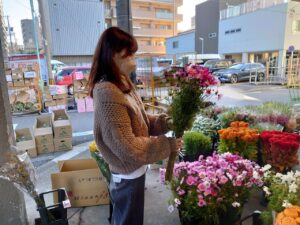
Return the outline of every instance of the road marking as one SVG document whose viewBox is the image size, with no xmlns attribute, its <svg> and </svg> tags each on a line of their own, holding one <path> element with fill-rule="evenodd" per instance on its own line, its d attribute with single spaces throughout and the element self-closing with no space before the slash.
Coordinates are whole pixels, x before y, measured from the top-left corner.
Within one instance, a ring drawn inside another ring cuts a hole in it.
<svg viewBox="0 0 300 225">
<path fill-rule="evenodd" d="M 13 129 L 15 130 L 18 125 L 19 124 L 13 124 Z"/>
<path fill-rule="evenodd" d="M 78 137 L 82 136 L 91 135 L 93 134 L 93 130 L 89 131 L 79 132 L 74 132 L 72 136 L 74 137 Z"/>
</svg>

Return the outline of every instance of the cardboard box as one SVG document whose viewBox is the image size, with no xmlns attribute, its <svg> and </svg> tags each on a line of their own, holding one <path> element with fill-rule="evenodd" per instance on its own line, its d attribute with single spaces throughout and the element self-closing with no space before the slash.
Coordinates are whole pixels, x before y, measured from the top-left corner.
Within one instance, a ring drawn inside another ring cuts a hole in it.
<svg viewBox="0 0 300 225">
<path fill-rule="evenodd" d="M 24 79 L 24 85 L 27 86 L 34 86 L 35 84 L 35 80 L 31 78 L 28 78 Z"/>
<path fill-rule="evenodd" d="M 56 104 L 55 100 L 50 100 L 52 101 L 45 101 L 45 107 L 57 106 L 56 105 Z"/>
<path fill-rule="evenodd" d="M 47 101 L 52 101 L 53 99 L 51 95 L 49 94 L 45 94 L 44 96 L 44 100 Z"/>
<path fill-rule="evenodd" d="M 74 80 L 73 85 L 74 83 L 74 92 L 87 91 L 87 80 L 83 79 L 84 80 Z"/>
<path fill-rule="evenodd" d="M 7 82 L 7 86 L 9 87 L 13 87 L 13 82 Z"/>
<path fill-rule="evenodd" d="M 28 155 L 31 157 L 36 157 L 37 155 L 35 141 L 29 128 L 23 128 L 21 129 L 16 129 L 15 131 L 16 145 L 17 151 L 21 153 L 28 152 Z"/>
<path fill-rule="evenodd" d="M 55 100 L 56 104 L 57 105 L 67 105 L 67 99 L 57 99 Z"/>
<path fill-rule="evenodd" d="M 105 179 L 101 173 L 99 168 L 96 163 L 94 159 L 80 159 L 78 160 L 70 160 L 62 161 L 58 162 L 59 168 L 59 172 L 57 173 L 51 174 L 52 189 L 65 188 L 67 192 L 69 198 L 71 202 L 72 207 L 78 207 L 91 206 L 109 203 L 109 197 L 108 193 L 107 186 Z"/>
<path fill-rule="evenodd" d="M 36 118 L 33 129 L 34 133 L 35 141 L 36 141 L 36 145 L 40 146 L 53 144 L 53 139 L 52 120 L 51 115 L 47 115 L 43 116 L 40 116 L 36 117 Z"/>
<path fill-rule="evenodd" d="M 72 136 L 72 130 L 71 123 L 67 114 L 65 110 L 64 109 L 60 109 L 58 110 L 54 110 L 52 113 L 52 120 L 54 135 L 55 138 L 71 138 Z"/>
<path fill-rule="evenodd" d="M 66 99 L 68 96 L 68 94 L 59 94 L 57 95 L 53 95 L 53 99 L 56 99 L 54 100 L 59 99 Z"/>
<path fill-rule="evenodd" d="M 6 81 L 8 82 L 12 82 L 13 80 L 12 79 L 12 75 L 8 75 L 10 74 L 6 75 Z"/>
<path fill-rule="evenodd" d="M 24 87 L 24 80 L 22 79 L 18 79 L 20 80 L 13 80 L 13 83 L 14 87 Z"/>
<path fill-rule="evenodd" d="M 86 108 L 85 99 L 83 98 L 79 99 L 76 99 L 77 105 L 77 110 L 79 113 L 84 112 L 86 112 Z"/>
<path fill-rule="evenodd" d="M 12 71 L 12 79 L 14 80 L 23 79 L 23 73 L 21 69 L 15 69 L 13 70 Z"/>
<path fill-rule="evenodd" d="M 54 147 L 55 151 L 62 151 L 71 150 L 72 148 L 72 138 L 59 138 L 61 139 L 55 138 L 54 141 Z"/>
<path fill-rule="evenodd" d="M 91 97 L 87 97 L 85 98 L 86 106 L 86 112 L 93 112 L 94 111 L 93 100 Z"/>
<path fill-rule="evenodd" d="M 54 152 L 54 143 L 52 142 L 51 144 L 39 145 L 37 145 L 37 152 L 39 155 L 42 154 Z"/>
<path fill-rule="evenodd" d="M 36 72 L 34 71 L 27 71 L 25 72 L 24 73 L 24 78 L 35 78 L 36 76 Z"/>
</svg>

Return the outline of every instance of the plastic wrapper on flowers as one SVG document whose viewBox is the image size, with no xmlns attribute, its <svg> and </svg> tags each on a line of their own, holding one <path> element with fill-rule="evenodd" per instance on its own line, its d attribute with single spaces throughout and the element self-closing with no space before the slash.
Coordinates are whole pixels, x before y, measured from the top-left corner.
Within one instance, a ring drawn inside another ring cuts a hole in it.
<svg viewBox="0 0 300 225">
<path fill-rule="evenodd" d="M 194 162 L 181 162 L 174 165 L 174 175 L 170 184 L 173 195 L 171 201 L 178 209 L 183 218 L 193 218 L 202 222 L 200 224 L 219 225 L 220 215 L 225 215 L 228 211 L 233 209 L 237 216 L 241 214 L 243 203 L 249 198 L 250 192 L 254 187 L 260 187 L 264 184 L 262 180 L 263 174 L 262 169 L 255 163 L 240 156 L 229 153 L 225 153 L 221 155 L 214 153 L 213 156 L 210 156 L 205 159 L 200 156 L 199 160 Z"/>
<path fill-rule="evenodd" d="M 220 84 L 211 73 L 209 73 L 208 69 L 200 66 L 191 64 L 173 73 L 173 78 L 176 82 L 176 88 L 173 93 L 171 107 L 171 115 L 173 122 L 173 130 L 177 138 L 181 138 L 185 130 L 189 130 L 191 128 L 196 116 L 200 109 L 206 106 L 206 102 L 213 96 L 220 97 L 216 85 Z M 168 163 L 167 167 L 166 176 L 166 180 L 169 181 L 171 180 L 173 168 L 176 156 L 176 153 L 171 153 Z"/>
</svg>

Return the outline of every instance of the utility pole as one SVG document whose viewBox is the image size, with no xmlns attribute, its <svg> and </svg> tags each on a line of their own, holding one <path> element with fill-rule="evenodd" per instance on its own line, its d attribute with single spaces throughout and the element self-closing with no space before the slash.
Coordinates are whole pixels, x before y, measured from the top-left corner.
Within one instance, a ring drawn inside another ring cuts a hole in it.
<svg viewBox="0 0 300 225">
<path fill-rule="evenodd" d="M 47 65 L 48 83 L 50 84 L 54 84 L 54 76 L 52 72 L 51 61 L 52 56 L 51 55 L 49 41 L 49 35 L 46 26 L 46 20 L 45 9 L 43 0 L 38 0 L 39 11 L 41 24 L 42 30 L 42 37 L 44 46 L 45 54 L 46 61 Z"/>
<path fill-rule="evenodd" d="M 13 52 L 13 48 L 12 37 L 11 29 L 9 20 L 9 16 L 6 16 L 7 20 L 8 30 L 10 42 L 11 54 Z"/>
<path fill-rule="evenodd" d="M 36 50 L 37 57 L 39 68 L 39 75 L 40 73 L 39 81 L 39 85 L 41 90 L 43 91 L 44 87 L 44 84 L 41 72 L 41 68 L 40 55 L 39 49 L 38 38 L 36 28 L 36 20 L 35 13 L 34 9 L 33 0 L 30 0 L 31 11 L 32 17 L 32 21 L 33 29 L 34 39 Z"/>
</svg>

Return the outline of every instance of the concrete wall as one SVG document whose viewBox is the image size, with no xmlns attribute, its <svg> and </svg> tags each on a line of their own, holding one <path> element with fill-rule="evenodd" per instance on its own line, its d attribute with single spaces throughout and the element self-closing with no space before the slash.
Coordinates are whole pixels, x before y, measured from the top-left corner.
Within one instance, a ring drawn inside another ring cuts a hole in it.
<svg viewBox="0 0 300 225">
<path fill-rule="evenodd" d="M 246 2 L 250 0 L 218 0 L 219 2 L 219 6 L 220 10 L 227 9 L 228 6 L 233 6 L 241 4 Z"/>
<path fill-rule="evenodd" d="M 191 32 L 186 32 L 173 37 L 169 38 L 166 39 L 166 50 L 167 54 L 187 53 L 194 53 L 195 51 L 195 32 L 193 31 Z M 173 44 L 174 42 L 178 42 L 178 46 L 177 48 L 173 48 Z"/>
<path fill-rule="evenodd" d="M 288 4 L 284 3 L 276 6 L 263 9 L 254 12 L 231 18 L 220 21 L 219 26 L 219 53 L 222 54 L 234 53 L 249 52 L 270 51 L 274 51 L 279 49 L 283 49 L 284 45 L 285 27 L 286 23 L 287 11 Z M 237 29 L 241 29 L 241 31 L 227 34 L 224 33 L 227 31 L 235 30 Z"/>
<path fill-rule="evenodd" d="M 215 1 L 208 1 L 203 3 L 196 6 L 195 27 L 195 42 L 196 52 L 200 54 L 202 53 L 202 46 L 203 42 L 198 38 L 200 37 L 204 39 L 204 54 L 217 54 L 218 52 L 218 37 L 219 15 L 219 1 L 213 0 Z M 211 34 L 214 33 L 216 37 L 211 37 L 210 34 Z"/>
</svg>

